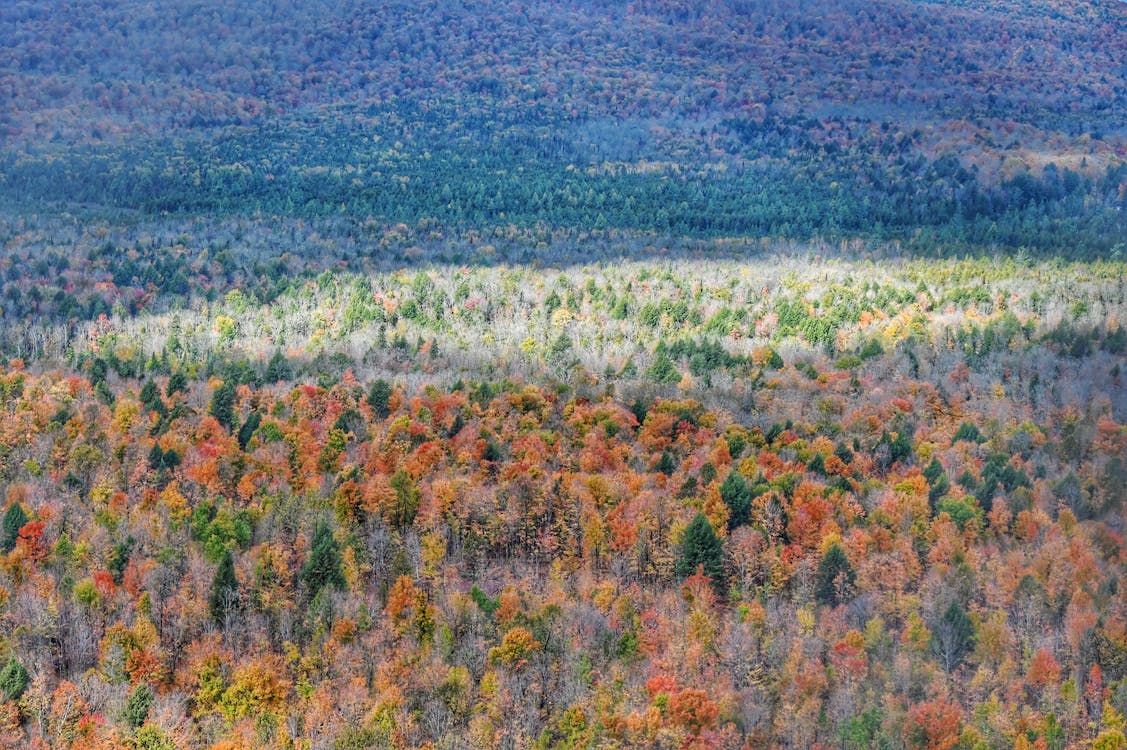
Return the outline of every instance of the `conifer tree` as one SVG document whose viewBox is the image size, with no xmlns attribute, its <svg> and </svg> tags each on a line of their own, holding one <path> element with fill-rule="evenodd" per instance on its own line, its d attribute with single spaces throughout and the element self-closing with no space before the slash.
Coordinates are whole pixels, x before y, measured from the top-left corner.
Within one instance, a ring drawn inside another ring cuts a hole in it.
<svg viewBox="0 0 1127 750">
<path fill-rule="evenodd" d="M 311 599 L 323 588 L 328 585 L 342 590 L 345 586 L 345 580 L 341 570 L 341 557 L 337 543 L 328 526 L 322 523 L 317 526 L 312 542 L 310 554 L 301 571 L 301 577 L 307 588 Z"/>
<path fill-rule="evenodd" d="M 368 398 L 368 402 L 377 417 L 383 419 L 390 415 L 390 410 L 388 404 L 393 391 L 391 386 L 386 380 L 378 379 L 372 385 L 369 391 Z"/>
<path fill-rule="evenodd" d="M 236 604 L 238 597 L 238 581 L 234 571 L 233 558 L 230 550 L 226 550 L 215 573 L 209 597 L 209 607 L 212 618 L 218 624 L 222 625 L 225 621 L 226 617 Z"/>
<path fill-rule="evenodd" d="M 835 542 L 829 546 L 821 560 L 816 574 L 815 595 L 820 602 L 832 606 L 836 606 L 846 600 L 855 582 L 856 576 L 843 549 Z"/>
<path fill-rule="evenodd" d="M 6 701 L 14 701 L 21 697 L 26 689 L 29 682 L 29 675 L 25 667 L 14 658 L 9 658 L 0 672 L 0 694 Z"/>
<path fill-rule="evenodd" d="M 215 390 L 210 403 L 209 412 L 219 423 L 229 430 L 233 428 L 235 416 L 234 415 L 235 387 L 232 381 L 228 380 Z"/>
<path fill-rule="evenodd" d="M 698 513 L 683 534 L 680 546 L 680 551 L 675 571 L 679 577 L 686 577 L 695 573 L 701 566 L 705 575 L 712 579 L 714 585 L 719 591 L 724 589 L 724 581 L 723 552 L 721 542 L 709 520 L 703 514 Z"/>
<path fill-rule="evenodd" d="M 732 530 L 749 522 L 752 498 L 752 492 L 742 475 L 737 471 L 733 470 L 720 488 L 721 498 L 729 509 L 728 529 Z"/>
<path fill-rule="evenodd" d="M 30 520 L 19 502 L 13 502 L 5 513 L 2 524 L 2 535 L 0 535 L 0 548 L 5 553 L 12 551 L 15 547 L 20 529 Z"/>
</svg>

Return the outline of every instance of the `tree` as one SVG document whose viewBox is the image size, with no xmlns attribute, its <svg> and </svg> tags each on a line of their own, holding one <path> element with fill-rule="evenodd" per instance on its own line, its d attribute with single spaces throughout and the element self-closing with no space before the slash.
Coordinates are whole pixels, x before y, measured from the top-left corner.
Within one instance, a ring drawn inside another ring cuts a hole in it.
<svg viewBox="0 0 1127 750">
<path fill-rule="evenodd" d="M 402 528 L 411 524 L 414 520 L 419 508 L 421 500 L 421 492 L 415 484 L 407 470 L 400 469 L 390 478 L 390 486 L 396 491 L 396 499 L 392 511 L 388 520 L 391 525 Z"/>
<path fill-rule="evenodd" d="M 712 525 L 702 513 L 698 513 L 683 533 L 680 546 L 680 553 L 676 563 L 675 573 L 680 577 L 688 577 L 697 571 L 698 567 L 702 567 L 704 574 L 710 578 L 717 589 L 722 591 L 724 584 L 723 549 Z"/>
<path fill-rule="evenodd" d="M 389 402 L 393 391 L 392 387 L 386 380 L 378 379 L 372 385 L 368 394 L 368 402 L 376 417 L 383 419 L 390 415 Z"/>
<path fill-rule="evenodd" d="M 176 745 L 172 739 L 160 728 L 154 725 L 146 725 L 137 730 L 132 742 L 132 747 L 136 750 L 176 750 Z"/>
<path fill-rule="evenodd" d="M 148 717 L 154 701 L 153 691 L 147 683 L 141 683 L 131 692 L 126 702 L 123 717 L 130 728 L 137 729 L 144 724 Z"/>
<path fill-rule="evenodd" d="M 815 588 L 815 595 L 820 602 L 832 606 L 836 606 L 844 602 L 849 596 L 855 582 L 855 573 L 844 551 L 838 543 L 834 542 L 829 547 L 824 554 L 817 569 Z"/>
<path fill-rule="evenodd" d="M 213 393 L 208 413 L 229 431 L 233 429 L 235 419 L 234 410 L 234 405 L 236 393 L 233 380 L 227 380 L 218 388 Z"/>
<path fill-rule="evenodd" d="M 28 522 L 29 518 L 19 502 L 12 502 L 3 518 L 2 527 L 0 534 L 0 548 L 5 553 L 10 552 L 15 548 L 18 538 L 20 529 Z"/>
<path fill-rule="evenodd" d="M 932 639 L 932 650 L 940 658 L 946 671 L 951 672 L 958 667 L 975 644 L 976 636 L 975 626 L 959 602 L 953 602 L 947 609 L 933 630 Z"/>
<path fill-rule="evenodd" d="M 225 624 L 227 617 L 237 605 L 239 593 L 238 582 L 235 572 L 231 550 L 226 550 L 218 566 L 214 577 L 208 602 L 211 615 L 214 621 L 221 625 Z"/>
<path fill-rule="evenodd" d="M 728 522 L 729 531 L 749 522 L 750 517 L 751 503 L 753 498 L 751 489 L 739 471 L 732 470 L 725 481 L 721 486 L 720 491 L 722 499 L 728 507 L 730 512 Z"/>
<path fill-rule="evenodd" d="M 187 388 L 187 377 L 183 370 L 178 370 L 169 377 L 166 389 L 166 396 L 170 399 L 177 393 L 185 392 Z"/>
<path fill-rule="evenodd" d="M 21 697 L 27 688 L 29 681 L 29 675 L 25 667 L 13 657 L 8 659 L 0 673 L 0 695 L 4 696 L 5 700 L 14 701 Z"/>
<path fill-rule="evenodd" d="M 289 363 L 280 350 L 275 350 L 266 368 L 265 379 L 267 383 L 275 383 L 292 380 L 293 375 L 292 369 Z"/>
<path fill-rule="evenodd" d="M 341 557 L 337 543 L 328 526 L 322 523 L 316 527 L 312 543 L 310 554 L 301 571 L 301 577 L 307 588 L 310 599 L 326 586 L 332 586 L 342 590 L 346 584 L 341 568 Z"/>
<path fill-rule="evenodd" d="M 961 717 L 958 706 L 940 699 L 915 705 L 910 709 L 904 730 L 904 737 L 908 747 L 920 750 L 950 750 L 958 744 L 960 732 Z"/>
</svg>

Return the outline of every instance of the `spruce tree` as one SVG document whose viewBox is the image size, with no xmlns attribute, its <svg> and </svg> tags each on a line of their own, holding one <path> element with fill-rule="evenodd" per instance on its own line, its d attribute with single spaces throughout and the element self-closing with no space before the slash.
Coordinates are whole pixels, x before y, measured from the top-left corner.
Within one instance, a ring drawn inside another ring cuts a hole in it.
<svg viewBox="0 0 1127 750">
<path fill-rule="evenodd" d="M 266 382 L 272 384 L 279 382 L 292 380 L 293 376 L 292 369 L 280 350 L 276 350 L 269 361 L 266 369 L 265 378 Z"/>
<path fill-rule="evenodd" d="M 816 576 L 815 595 L 820 602 L 835 607 L 845 601 L 855 582 L 855 573 L 843 549 L 835 541 L 826 551 L 819 564 Z"/>
<path fill-rule="evenodd" d="M 142 726 L 148 717 L 154 701 L 153 690 L 145 683 L 141 683 L 129 694 L 124 711 L 124 719 L 131 728 L 136 729 Z"/>
<path fill-rule="evenodd" d="M 391 386 L 386 380 L 380 379 L 374 382 L 369 390 L 368 401 L 376 417 L 383 419 L 390 415 L 390 410 L 388 404 L 393 391 Z"/>
<path fill-rule="evenodd" d="M 687 577 L 694 574 L 702 566 L 704 574 L 710 578 L 717 590 L 723 590 L 725 581 L 722 546 L 711 523 L 703 514 L 698 513 L 683 534 L 680 546 L 680 552 L 676 564 L 675 572 L 680 577 Z"/>
<path fill-rule="evenodd" d="M 301 577 L 307 588 L 310 599 L 324 587 L 329 585 L 342 590 L 346 583 L 341 570 L 341 557 L 337 543 L 328 526 L 322 523 L 317 526 L 312 542 L 310 554 L 301 571 Z"/>
<path fill-rule="evenodd" d="M 14 701 L 21 697 L 29 684 L 29 674 L 22 664 L 14 658 L 9 658 L 0 672 L 0 694 L 6 701 Z"/>
<path fill-rule="evenodd" d="M 229 431 L 233 428 L 235 416 L 234 414 L 235 388 L 233 381 L 228 380 L 215 390 L 210 403 L 209 414 L 213 417 Z"/>
<path fill-rule="evenodd" d="M 19 502 L 13 502 L 5 513 L 2 524 L 2 535 L 0 535 L 0 548 L 5 553 L 12 551 L 15 547 L 18 539 L 19 530 L 30 520 Z"/>
<path fill-rule="evenodd" d="M 941 660 L 946 671 L 953 672 L 974 647 L 976 642 L 976 630 L 973 622 L 958 602 L 951 603 L 933 629 L 932 636 L 932 650 Z"/>
<path fill-rule="evenodd" d="M 720 488 L 721 498 L 729 509 L 728 529 L 732 530 L 749 522 L 752 498 L 752 492 L 742 475 L 738 471 L 732 470 Z"/>
<path fill-rule="evenodd" d="M 232 554 L 230 550 L 226 550 L 219 564 L 214 577 L 208 602 L 211 615 L 216 624 L 224 624 L 227 615 L 236 605 L 239 591 L 237 578 L 235 574 Z"/>
<path fill-rule="evenodd" d="M 185 373 L 181 370 L 176 370 L 169 378 L 166 389 L 166 396 L 171 399 L 174 394 L 186 392 L 188 383 Z"/>
</svg>

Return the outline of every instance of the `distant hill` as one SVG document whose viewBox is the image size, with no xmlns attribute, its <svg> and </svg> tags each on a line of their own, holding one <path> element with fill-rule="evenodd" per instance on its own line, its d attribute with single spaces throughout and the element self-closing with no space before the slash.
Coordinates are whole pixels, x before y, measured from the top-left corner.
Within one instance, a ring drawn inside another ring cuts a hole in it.
<svg viewBox="0 0 1127 750">
<path fill-rule="evenodd" d="M 453 226 L 516 224 L 630 229 L 687 235 L 864 236 L 954 247 L 1022 247 L 1099 254 L 1111 252 L 1127 235 L 1121 212 L 1127 181 L 1127 7 L 1123 3 L 915 2 L 618 2 L 277 2 L 269 0 L 146 3 L 81 0 L 67 4 L 7 3 L 0 10 L 0 128 L 2 187 L 10 197 L 36 205 L 55 200 L 178 213 L 344 214 L 390 222 L 432 219 Z"/>
</svg>

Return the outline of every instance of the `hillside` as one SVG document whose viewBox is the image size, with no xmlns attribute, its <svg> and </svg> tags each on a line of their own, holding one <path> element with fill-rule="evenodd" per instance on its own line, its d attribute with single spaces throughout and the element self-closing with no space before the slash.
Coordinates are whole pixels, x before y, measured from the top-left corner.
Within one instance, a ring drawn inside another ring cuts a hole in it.
<svg viewBox="0 0 1127 750">
<path fill-rule="evenodd" d="M 26 1 L 0 8 L 0 68 L 7 107 L 0 113 L 2 192 L 20 204 L 62 203 L 180 214 L 344 215 L 387 223 L 426 221 L 475 229 L 499 225 L 612 228 L 700 236 L 866 237 L 960 250 L 1022 247 L 1084 255 L 1109 253 L 1127 236 L 1122 210 L 1127 179 L 1127 14 L 1121 2 L 1008 4 L 1004 3 L 803 3 L 385 3 L 178 2 L 163 4 L 80 1 L 47 9 Z"/>
<path fill-rule="evenodd" d="M 1127 2 L 943 2 L 477 2 L 14 0 L 0 4 L 0 750 L 675 750 L 1127 750 Z"/>
</svg>

